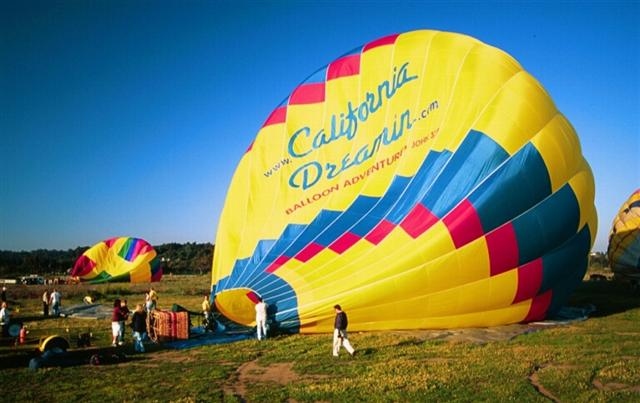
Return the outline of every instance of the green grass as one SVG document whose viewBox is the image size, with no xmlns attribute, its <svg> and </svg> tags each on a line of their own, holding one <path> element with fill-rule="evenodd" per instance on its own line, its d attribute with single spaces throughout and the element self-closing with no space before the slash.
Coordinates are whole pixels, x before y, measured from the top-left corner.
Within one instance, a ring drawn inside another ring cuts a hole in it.
<svg viewBox="0 0 640 403">
<path fill-rule="evenodd" d="M 582 283 L 571 303 L 577 306 L 593 303 L 598 309 L 588 320 L 526 333 L 513 338 L 481 343 L 468 341 L 447 341 L 427 332 L 389 332 L 351 333 L 350 340 L 359 352 L 354 359 L 343 353 L 337 360 L 331 357 L 331 335 L 307 335 L 279 336 L 260 343 L 254 340 L 176 351 L 157 348 L 145 354 L 129 356 L 126 362 L 113 365 L 48 368 L 34 371 L 17 364 L 31 353 L 35 345 L 0 347 L 0 382 L 5 396 L 13 400 L 74 402 L 99 401 L 170 401 L 181 402 L 204 401 L 325 401 L 337 402 L 442 401 L 539 402 L 550 401 L 531 383 L 536 381 L 543 392 L 560 401 L 581 402 L 640 402 L 640 298 L 624 285 L 613 282 Z M 44 334 L 69 331 L 69 335 L 91 328 L 96 346 L 106 348 L 110 341 L 110 320 L 98 321 L 67 319 L 38 320 L 40 290 L 9 290 L 21 296 L 19 316 L 25 318 L 33 340 Z M 197 312 L 203 295 L 208 290 L 209 280 L 207 276 L 175 277 L 157 285 L 161 307 L 168 308 L 175 302 Z M 93 288 L 107 304 L 117 295 L 125 295 L 131 305 L 141 301 L 145 286 L 102 285 Z M 286 363 L 295 374 L 287 382 L 269 381 L 259 373 Z M 63 286 L 64 304 L 79 303 L 86 290 L 79 286 Z M 255 373 L 238 373 L 239 368 L 247 364 L 256 364 Z"/>
</svg>

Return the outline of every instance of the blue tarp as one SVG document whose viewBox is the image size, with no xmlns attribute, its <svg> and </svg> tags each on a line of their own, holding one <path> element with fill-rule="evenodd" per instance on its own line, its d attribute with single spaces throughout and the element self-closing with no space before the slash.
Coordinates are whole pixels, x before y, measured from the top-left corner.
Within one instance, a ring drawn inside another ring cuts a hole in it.
<svg viewBox="0 0 640 403">
<path fill-rule="evenodd" d="M 256 336 L 254 331 L 227 331 L 207 332 L 206 333 L 202 327 L 196 327 L 191 329 L 190 334 L 190 338 L 187 340 L 180 340 L 162 343 L 166 348 L 180 349 L 184 349 L 202 346 L 206 345 L 223 344 L 245 340 L 255 338 Z"/>
</svg>

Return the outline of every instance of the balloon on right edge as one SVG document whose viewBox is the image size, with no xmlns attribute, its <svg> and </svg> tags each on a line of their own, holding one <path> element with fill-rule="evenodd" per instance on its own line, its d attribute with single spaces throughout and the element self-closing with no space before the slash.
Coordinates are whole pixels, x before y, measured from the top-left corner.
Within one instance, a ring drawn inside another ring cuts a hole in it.
<svg viewBox="0 0 640 403">
<path fill-rule="evenodd" d="M 610 267 L 616 276 L 630 278 L 635 278 L 640 280 L 640 189 L 638 189 L 623 204 L 613 221 L 612 228 L 609 237 L 609 243 L 607 253 Z"/>
</svg>

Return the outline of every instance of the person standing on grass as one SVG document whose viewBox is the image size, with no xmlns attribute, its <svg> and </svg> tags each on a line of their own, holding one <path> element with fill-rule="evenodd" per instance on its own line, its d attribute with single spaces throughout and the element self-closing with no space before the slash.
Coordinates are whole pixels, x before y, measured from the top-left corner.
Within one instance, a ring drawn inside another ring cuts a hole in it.
<svg viewBox="0 0 640 403">
<path fill-rule="evenodd" d="M 50 297 L 48 289 L 45 289 L 45 290 L 42 296 L 43 312 L 44 317 L 48 317 L 49 315 L 49 305 Z"/>
<path fill-rule="evenodd" d="M 338 358 L 340 347 L 342 346 L 346 349 L 351 356 L 355 356 L 355 350 L 349 342 L 346 329 L 348 325 L 348 319 L 346 313 L 342 310 L 340 305 L 336 304 L 334 308 L 336 314 L 334 324 L 333 347 L 333 356 Z"/>
<path fill-rule="evenodd" d="M 127 301 L 128 300 L 124 299 L 120 302 L 120 334 L 119 332 L 118 340 L 119 344 L 124 344 L 125 340 L 125 323 L 129 316 L 130 311 L 127 305 Z"/>
<path fill-rule="evenodd" d="M 203 299 L 202 306 L 202 310 L 204 318 L 203 324 L 205 329 L 205 331 L 211 328 L 212 324 L 211 305 L 209 301 L 209 296 L 205 294 Z"/>
<path fill-rule="evenodd" d="M 10 321 L 10 312 L 8 308 L 7 304 L 4 300 L 1 304 L 0 309 L 0 320 L 1 336 L 3 337 L 8 336 L 8 333 Z"/>
<path fill-rule="evenodd" d="M 145 348 L 143 342 L 146 337 L 147 333 L 146 321 L 147 315 L 141 304 L 137 304 L 134 312 L 132 316 L 132 323 L 134 344 L 134 348 L 136 352 L 145 353 Z"/>
<path fill-rule="evenodd" d="M 120 333 L 120 325 L 122 317 L 121 308 L 121 303 L 120 299 L 115 299 L 113 304 L 112 317 L 111 328 L 112 326 L 112 346 L 117 346 Z"/>
<path fill-rule="evenodd" d="M 153 287 L 150 287 L 150 289 L 148 293 L 149 299 L 148 307 L 148 311 L 151 311 L 157 308 L 157 305 L 158 295 Z"/>
<path fill-rule="evenodd" d="M 267 336 L 267 329 L 266 325 L 267 317 L 267 305 L 262 298 L 258 298 L 258 302 L 255 306 L 256 316 L 257 336 L 258 340 L 261 340 Z"/>
<path fill-rule="evenodd" d="M 52 308 L 52 312 L 53 316 L 58 317 L 60 316 L 61 294 L 56 290 L 58 289 L 54 289 L 50 297 L 50 305 Z"/>
</svg>

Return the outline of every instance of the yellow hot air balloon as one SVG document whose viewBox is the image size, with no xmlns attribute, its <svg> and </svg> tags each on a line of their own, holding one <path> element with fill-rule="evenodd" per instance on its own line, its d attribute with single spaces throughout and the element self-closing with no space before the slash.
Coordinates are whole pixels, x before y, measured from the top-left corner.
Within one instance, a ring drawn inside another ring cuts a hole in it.
<svg viewBox="0 0 640 403">
<path fill-rule="evenodd" d="M 349 314 L 350 330 L 445 328 L 496 325 L 543 319 L 561 306 L 583 277 L 596 230 L 593 178 L 574 130 L 539 83 L 505 52 L 461 34 L 423 30 L 388 36 L 369 43 L 333 61 L 294 89 L 286 100 L 271 113 L 239 163 L 230 186 L 219 223 L 212 272 L 212 294 L 218 311 L 239 324 L 254 325 L 254 305 L 260 297 L 269 304 L 271 321 L 283 331 L 311 333 L 333 330 L 333 305 L 339 303 Z"/>
<path fill-rule="evenodd" d="M 617 277 L 628 278 L 632 279 L 636 281 L 640 281 L 640 189 L 637 189 L 624 203 L 614 219 L 609 237 L 609 243 L 607 253 L 611 269 Z"/>
<path fill-rule="evenodd" d="M 87 250 L 78 258 L 71 273 L 72 277 L 77 277 L 82 281 L 93 283 L 116 282 L 153 282 L 160 281 L 163 271 L 160 261 L 155 250 L 149 243 L 142 239 L 129 237 L 116 237 L 98 243 Z"/>
</svg>

